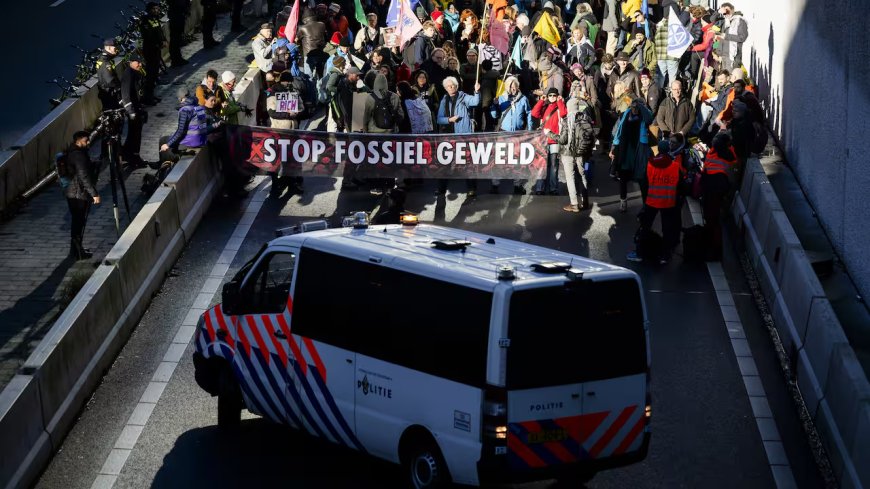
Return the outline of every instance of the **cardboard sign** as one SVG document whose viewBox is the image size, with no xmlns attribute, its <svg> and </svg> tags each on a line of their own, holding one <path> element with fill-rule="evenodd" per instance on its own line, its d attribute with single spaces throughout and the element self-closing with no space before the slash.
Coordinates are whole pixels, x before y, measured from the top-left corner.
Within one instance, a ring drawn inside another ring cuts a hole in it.
<svg viewBox="0 0 870 489">
<path fill-rule="evenodd" d="M 398 46 L 399 38 L 397 33 L 394 27 L 388 27 L 386 28 L 381 28 L 381 33 L 383 37 L 384 41 L 384 46 L 391 49 Z"/>
<path fill-rule="evenodd" d="M 302 102 L 298 94 L 294 92 L 279 92 L 275 94 L 277 103 L 276 111 L 282 113 L 289 113 L 294 114 L 302 111 Z"/>
</svg>

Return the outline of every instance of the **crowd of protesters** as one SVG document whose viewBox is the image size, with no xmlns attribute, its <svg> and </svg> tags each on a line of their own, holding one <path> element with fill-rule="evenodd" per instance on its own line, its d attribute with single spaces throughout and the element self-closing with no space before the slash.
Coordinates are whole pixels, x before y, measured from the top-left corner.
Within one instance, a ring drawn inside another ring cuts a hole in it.
<svg viewBox="0 0 870 489">
<path fill-rule="evenodd" d="M 742 45 L 748 34 L 748 23 L 730 2 L 712 9 L 705 0 L 661 0 L 653 6 L 639 0 L 594 0 L 586 2 L 519 0 L 418 0 L 407 3 L 423 28 L 401 45 L 391 19 L 400 0 L 359 0 L 336 3 L 278 1 L 251 3 L 260 28 L 251 41 L 252 56 L 266 86 L 257 115 L 257 124 L 286 129 L 407 134 L 544 131 L 548 154 L 546 170 L 537 182 L 512 181 L 514 194 L 558 195 L 560 169 L 569 188 L 565 212 L 578 213 L 589 208 L 589 172 L 595 152 L 611 159 L 609 176 L 619 181 L 619 211 L 627 212 L 629 187 L 637 186 L 642 194 L 641 228 L 648 231 L 656 214 L 662 214 L 664 237 L 657 259 L 665 263 L 679 240 L 679 211 L 692 169 L 690 149 L 716 164 L 707 164 L 698 180 L 714 256 L 721 247 L 720 212 L 735 186 L 741 164 L 758 144 L 763 112 L 742 64 Z M 210 71 L 196 90 L 181 90 L 178 130 L 160 140 L 161 160 L 173 161 L 180 150 L 202 147 L 208 134 L 222 123 L 237 124 L 239 111 L 255 109 L 240 106 L 233 98 L 235 73 Z M 347 172 L 341 186 L 346 191 L 365 186 L 378 195 L 396 186 L 395 179 L 357 179 Z M 677 19 L 692 41 L 678 58 L 669 49 L 669 23 Z M 273 191 L 301 191 L 301 179 L 279 174 L 273 176 Z M 468 179 L 464 188 L 467 197 L 475 197 L 478 180 Z M 443 179 L 435 192 L 444 196 L 449 186 Z M 490 192 L 497 193 L 502 182 L 493 179 Z M 354 104 L 357 95 L 365 96 L 365 104 Z M 641 253 L 632 253 L 628 259 L 644 259 Z M 277 99 L 296 101 L 289 108 Z M 208 45 L 216 44 L 208 28 Z M 420 183 L 409 178 L 403 186 Z"/>
</svg>

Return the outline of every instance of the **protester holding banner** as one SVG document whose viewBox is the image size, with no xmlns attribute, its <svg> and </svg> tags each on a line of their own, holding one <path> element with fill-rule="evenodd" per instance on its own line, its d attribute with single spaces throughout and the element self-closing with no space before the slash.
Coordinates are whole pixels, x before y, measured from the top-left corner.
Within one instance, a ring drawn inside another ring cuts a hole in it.
<svg viewBox="0 0 870 489">
<path fill-rule="evenodd" d="M 560 120 L 568 115 L 567 109 L 559 91 L 555 88 L 550 88 L 546 93 L 546 97 L 539 100 L 532 110 L 532 117 L 540 120 L 542 130 L 547 137 L 548 151 L 546 174 L 545 178 L 538 179 L 535 185 L 535 195 L 542 195 L 547 194 L 558 195 L 559 146 L 558 141 L 561 125 Z"/>
<path fill-rule="evenodd" d="M 496 131 L 511 132 L 532 130 L 533 121 L 530 104 L 527 97 L 521 92 L 519 80 L 515 77 L 508 77 L 504 83 L 506 90 L 494 103 L 492 107 L 491 117 L 497 121 L 496 126 Z M 526 193 L 522 180 L 513 180 L 513 193 L 518 196 Z M 500 180 L 493 180 L 494 189 L 500 184 Z"/>
<path fill-rule="evenodd" d="M 441 99 L 437 116 L 437 121 L 441 133 L 466 134 L 474 132 L 471 114 L 471 109 L 478 106 L 480 102 L 480 84 L 475 85 L 475 95 L 470 95 L 459 90 L 459 81 L 453 77 L 447 77 L 442 84 L 447 94 Z M 476 193 L 476 181 L 469 179 L 468 184 L 469 188 L 468 197 L 474 197 Z M 447 183 L 444 179 L 439 184 L 438 194 L 445 195 L 447 188 Z"/>
</svg>

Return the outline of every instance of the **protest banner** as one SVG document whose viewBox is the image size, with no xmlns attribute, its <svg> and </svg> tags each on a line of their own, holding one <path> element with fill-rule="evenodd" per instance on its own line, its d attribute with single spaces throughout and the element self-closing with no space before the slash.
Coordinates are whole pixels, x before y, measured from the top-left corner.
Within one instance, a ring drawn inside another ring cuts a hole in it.
<svg viewBox="0 0 870 489">
<path fill-rule="evenodd" d="M 354 175 L 363 178 L 405 178 L 538 179 L 546 170 L 547 143 L 541 131 L 529 131 L 504 133 L 442 134 L 410 135 L 402 134 L 334 133 L 314 131 L 279 130 L 272 128 L 241 126 L 228 126 L 226 130 L 230 163 L 249 173 L 261 172 L 273 173 L 282 168 L 284 175 L 303 176 L 344 176 L 346 166 L 353 167 Z"/>
<path fill-rule="evenodd" d="M 277 104 L 276 109 L 277 112 L 285 113 L 296 114 L 302 111 L 303 107 L 301 99 L 297 93 L 293 92 L 276 92 L 275 95 Z"/>
</svg>

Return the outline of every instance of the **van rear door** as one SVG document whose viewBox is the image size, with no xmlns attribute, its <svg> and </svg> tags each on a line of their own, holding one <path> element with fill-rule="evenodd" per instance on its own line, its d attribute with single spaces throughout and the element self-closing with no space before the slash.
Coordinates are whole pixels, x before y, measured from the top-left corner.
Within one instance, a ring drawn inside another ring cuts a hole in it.
<svg viewBox="0 0 870 489">
<path fill-rule="evenodd" d="M 642 301 L 638 282 L 633 276 L 596 282 L 589 280 L 567 281 L 562 285 L 515 290 L 510 297 L 508 328 L 510 343 L 507 356 L 506 385 L 508 392 L 508 456 L 514 468 L 537 468 L 605 457 L 638 449 L 645 424 L 646 383 L 648 367 L 647 344 Z"/>
</svg>

